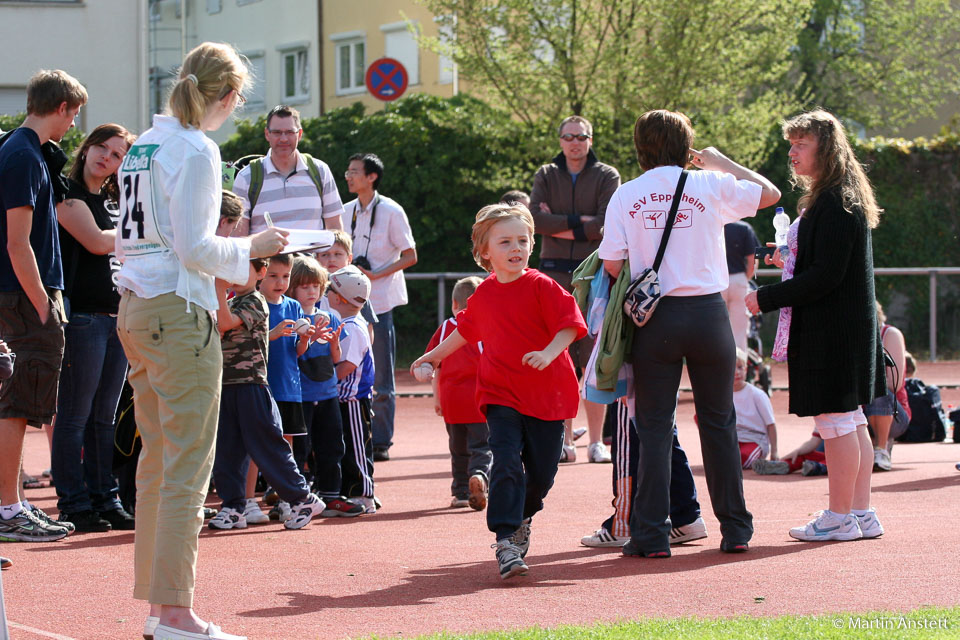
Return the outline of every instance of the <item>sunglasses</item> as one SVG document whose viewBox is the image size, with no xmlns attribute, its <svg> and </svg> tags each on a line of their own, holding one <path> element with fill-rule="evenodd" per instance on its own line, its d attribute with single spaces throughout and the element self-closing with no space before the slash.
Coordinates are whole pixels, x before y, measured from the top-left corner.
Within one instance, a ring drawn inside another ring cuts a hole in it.
<svg viewBox="0 0 960 640">
<path fill-rule="evenodd" d="M 570 142 L 574 140 L 577 140 L 582 142 L 590 139 L 593 136 L 586 134 L 574 134 L 568 133 L 560 136 L 561 139 L 565 141 Z"/>
</svg>

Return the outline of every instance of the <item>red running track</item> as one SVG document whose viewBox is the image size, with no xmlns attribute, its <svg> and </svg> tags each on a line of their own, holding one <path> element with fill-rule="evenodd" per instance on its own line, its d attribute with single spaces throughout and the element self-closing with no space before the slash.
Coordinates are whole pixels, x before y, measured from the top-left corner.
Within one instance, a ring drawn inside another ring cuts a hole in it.
<svg viewBox="0 0 960 640">
<path fill-rule="evenodd" d="M 302 531 L 285 531 L 274 522 L 234 532 L 202 532 L 195 610 L 233 633 L 246 633 L 251 639 L 356 638 L 373 634 L 406 637 L 443 630 L 459 632 L 614 621 L 642 616 L 759 616 L 957 605 L 960 580 L 955 523 L 960 519 L 960 446 L 945 443 L 895 446 L 893 471 L 875 476 L 874 503 L 888 532 L 879 540 L 824 544 L 792 542 L 786 531 L 826 505 L 826 477 L 745 475 L 744 488 L 757 530 L 748 555 L 720 554 L 718 525 L 711 511 L 703 477 L 690 393 L 683 393 L 678 414 L 681 440 L 693 464 L 710 537 L 675 550 L 670 560 L 627 559 L 614 550 L 592 550 L 579 545 L 580 537 L 594 530 L 610 511 L 610 465 L 585 464 L 585 445 L 579 448 L 580 462 L 562 466 L 544 511 L 534 519 L 529 575 L 504 583 L 499 579 L 482 513 L 449 509 L 449 470 L 445 431 L 428 398 L 401 398 L 394 459 L 376 467 L 377 492 L 385 507 L 374 516 L 316 521 Z M 56 543 L 0 545 L 0 552 L 17 563 L 2 575 L 12 639 L 138 639 L 147 606 L 132 599 L 132 531 L 75 535 Z M 782 453 L 807 439 L 812 421 L 786 415 L 786 393 L 774 396 Z M 44 434 L 28 430 L 25 467 L 34 475 L 49 464 Z M 960 382 L 960 363 L 922 366 L 921 376 L 929 382 Z M 56 512 L 53 489 L 28 490 L 27 496 L 50 513 Z M 944 403 L 960 405 L 960 389 L 945 390 Z M 778 369 L 774 380 L 784 384 L 787 375 Z"/>
</svg>

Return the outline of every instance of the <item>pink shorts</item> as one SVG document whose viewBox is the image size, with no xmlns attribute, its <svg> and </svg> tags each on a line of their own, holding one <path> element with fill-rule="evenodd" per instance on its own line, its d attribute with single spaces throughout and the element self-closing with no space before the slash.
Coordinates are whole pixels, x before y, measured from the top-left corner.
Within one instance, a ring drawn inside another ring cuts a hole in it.
<svg viewBox="0 0 960 640">
<path fill-rule="evenodd" d="M 822 439 L 826 440 L 843 436 L 855 432 L 858 426 L 864 426 L 868 423 L 860 407 L 853 411 L 838 413 L 827 413 L 818 415 L 814 417 L 816 429 Z"/>
</svg>

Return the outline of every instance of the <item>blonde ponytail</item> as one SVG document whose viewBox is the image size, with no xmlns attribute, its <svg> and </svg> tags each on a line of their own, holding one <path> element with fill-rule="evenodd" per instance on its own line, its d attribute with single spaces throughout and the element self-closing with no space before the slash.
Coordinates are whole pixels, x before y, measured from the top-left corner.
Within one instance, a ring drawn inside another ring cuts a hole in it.
<svg viewBox="0 0 960 640">
<path fill-rule="evenodd" d="M 241 93 L 246 89 L 249 82 L 249 73 L 239 54 L 229 44 L 205 42 L 199 45 L 188 53 L 179 72 L 179 77 L 169 97 L 168 104 L 169 111 L 185 127 L 199 127 L 201 121 L 210 106 L 233 90 Z"/>
</svg>

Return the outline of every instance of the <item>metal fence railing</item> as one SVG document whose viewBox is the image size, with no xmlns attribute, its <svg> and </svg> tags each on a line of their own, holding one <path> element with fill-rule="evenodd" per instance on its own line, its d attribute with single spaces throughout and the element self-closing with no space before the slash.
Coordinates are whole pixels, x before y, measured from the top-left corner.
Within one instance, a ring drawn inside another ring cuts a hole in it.
<svg viewBox="0 0 960 640">
<path fill-rule="evenodd" d="M 913 268 L 875 268 L 875 276 L 927 276 L 929 284 L 929 348 L 931 361 L 937 359 L 937 280 L 939 275 L 960 275 L 960 267 L 917 267 Z M 485 277 L 489 274 L 482 272 L 432 272 L 420 273 L 405 272 L 405 278 L 412 280 L 436 280 L 438 300 L 437 313 L 437 325 L 442 324 L 446 316 L 448 306 L 446 293 L 448 281 L 470 276 Z M 776 269 L 758 269 L 756 275 L 760 277 L 780 276 L 781 271 Z"/>
</svg>

